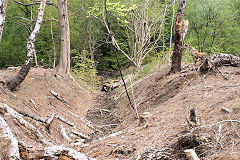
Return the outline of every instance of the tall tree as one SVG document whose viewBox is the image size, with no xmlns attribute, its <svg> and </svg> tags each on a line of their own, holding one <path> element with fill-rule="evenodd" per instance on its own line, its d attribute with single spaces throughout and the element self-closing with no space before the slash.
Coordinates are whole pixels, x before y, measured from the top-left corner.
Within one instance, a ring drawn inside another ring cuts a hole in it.
<svg viewBox="0 0 240 160">
<path fill-rule="evenodd" d="M 4 25 L 4 24 L 6 13 L 7 4 L 8 0 L 1 0 L 0 3 L 0 43 L 1 41 L 2 36 Z"/>
<path fill-rule="evenodd" d="M 61 43 L 61 47 L 59 63 L 57 67 L 57 71 L 61 73 L 69 73 L 70 71 L 70 33 L 68 17 L 67 2 L 67 0 L 58 0 L 58 13 L 60 28 Z"/>
<path fill-rule="evenodd" d="M 183 19 L 184 13 L 186 6 L 186 0 L 180 0 L 176 18 L 175 32 L 174 37 L 175 44 L 173 53 L 172 58 L 172 64 L 170 72 L 176 73 L 177 72 L 181 71 L 181 63 L 182 55 L 184 44 L 184 39 L 186 34 L 186 30 L 188 26 L 188 21 L 184 21 Z"/>
<path fill-rule="evenodd" d="M 35 42 L 40 30 L 41 24 L 42 24 L 44 11 L 46 4 L 46 0 L 42 0 L 40 4 L 37 20 L 34 29 L 29 37 L 29 39 L 27 45 L 27 50 L 28 52 L 27 57 L 25 62 L 22 66 L 20 70 L 17 75 L 14 76 L 7 80 L 6 85 L 9 90 L 15 90 L 17 86 L 21 84 L 27 75 L 30 69 L 32 62 L 33 57 L 35 52 Z"/>
</svg>

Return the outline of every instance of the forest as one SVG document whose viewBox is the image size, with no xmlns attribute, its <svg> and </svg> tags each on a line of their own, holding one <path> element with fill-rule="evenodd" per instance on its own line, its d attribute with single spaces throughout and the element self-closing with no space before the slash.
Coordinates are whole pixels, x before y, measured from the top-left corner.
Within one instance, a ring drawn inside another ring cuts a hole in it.
<svg viewBox="0 0 240 160">
<path fill-rule="evenodd" d="M 231 160 L 239 160 L 240 154 L 240 80 L 240 0 L 99 0 L 0 0 L 0 160 L 56 159 L 63 160 L 129 159 L 144 160 Z"/>
<path fill-rule="evenodd" d="M 175 17 L 178 6 L 178 1 L 168 0 L 153 1 L 143 0 L 120 1 L 109 0 L 106 4 L 108 15 L 106 16 L 105 12 L 104 1 L 84 0 L 73 0 L 68 2 L 69 25 L 70 29 L 71 70 L 87 78 L 94 77 L 95 74 L 102 71 L 115 71 L 118 69 L 113 46 L 111 42 L 110 34 L 106 25 L 106 18 L 108 19 L 112 34 L 119 47 L 117 52 L 121 66 L 126 67 L 133 66 L 137 68 L 150 63 L 165 63 L 170 60 L 174 33 Z M 228 53 L 239 56 L 240 52 L 239 42 L 240 28 L 240 2 L 237 0 L 192 0 L 187 3 L 184 19 L 189 20 L 189 28 L 186 36 L 185 43 L 190 44 L 199 51 L 207 52 L 210 55 L 217 53 Z M 34 27 L 36 21 L 39 5 L 27 5 L 35 2 L 25 0 L 23 1 L 9 1 L 7 7 L 6 16 L 2 38 L 0 45 L 0 68 L 6 68 L 10 66 L 21 66 L 24 62 L 26 58 L 26 46 L 28 38 Z M 56 4 L 58 2 L 50 1 L 56 5 L 47 4 L 45 9 L 43 23 L 35 45 L 36 55 L 33 65 L 42 62 L 46 67 L 53 68 L 58 64 L 60 52 L 60 31 L 58 19 L 58 11 Z M 183 60 L 187 63 L 192 62 L 186 49 L 183 55 Z"/>
</svg>

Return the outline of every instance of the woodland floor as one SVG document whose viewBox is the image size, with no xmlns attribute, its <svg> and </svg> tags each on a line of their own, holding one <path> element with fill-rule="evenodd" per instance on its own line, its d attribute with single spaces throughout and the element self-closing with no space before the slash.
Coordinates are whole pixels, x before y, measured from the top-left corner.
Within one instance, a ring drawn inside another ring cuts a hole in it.
<svg viewBox="0 0 240 160">
<path fill-rule="evenodd" d="M 240 67 L 230 67 L 226 66 L 218 68 L 229 78 L 226 80 L 218 73 L 208 73 L 199 75 L 194 71 L 170 75 L 166 75 L 168 68 L 162 69 L 154 73 L 148 78 L 133 87 L 136 104 L 140 115 L 145 112 L 150 112 L 147 122 L 147 127 L 143 126 L 136 117 L 136 113 L 131 107 L 125 94 L 119 96 L 122 89 L 117 89 L 106 93 L 100 91 L 100 87 L 95 90 L 89 91 L 83 83 L 78 84 L 67 75 L 60 75 L 49 69 L 37 68 L 32 68 L 29 73 L 26 79 L 15 92 L 4 91 L 0 88 L 0 103 L 6 104 L 18 111 L 25 111 L 32 112 L 42 117 L 46 117 L 53 112 L 61 116 L 75 124 L 77 130 L 88 135 L 91 137 L 82 144 L 75 146 L 75 149 L 98 159 L 164 159 L 163 153 L 179 154 L 180 150 L 190 146 L 183 146 L 177 151 L 179 139 L 187 135 L 200 135 L 206 137 L 206 144 L 199 144 L 189 147 L 196 149 L 199 156 L 203 159 L 240 160 L 240 122 L 231 122 L 222 120 L 240 120 Z M 72 127 L 56 119 L 51 123 L 50 132 L 47 132 L 43 124 L 30 118 L 23 117 L 39 129 L 47 140 L 55 144 L 64 145 L 68 146 L 69 142 L 63 139 L 59 131 L 59 125 L 63 124 L 69 135 Z M 33 146 L 41 146 L 36 140 L 32 133 L 12 120 L 5 116 L 5 119 L 9 125 L 17 139 Z M 189 117 L 191 109 L 196 108 L 196 112 L 198 120 L 198 124 L 197 128 L 188 128 L 186 121 Z M 18 69 L 8 69 L 4 70 L 0 70 L 0 80 L 4 80 L 17 73 Z M 51 94 L 50 90 L 54 91 L 63 97 L 67 103 L 62 103 Z M 232 113 L 226 113 L 222 111 L 222 107 L 230 109 Z M 183 155 L 177 155 L 174 159 L 184 159 Z M 71 136 L 72 143 L 77 137 Z M 131 99 L 133 99 L 131 90 L 129 90 Z M 91 127 L 85 124 L 91 121 Z M 0 141 L 0 149 L 4 145 Z M 172 157 L 167 154 L 165 159 Z M 222 129 L 219 132 L 220 124 Z M 31 101 L 35 101 L 35 106 Z M 0 155 L 5 154 L 0 151 Z"/>
</svg>

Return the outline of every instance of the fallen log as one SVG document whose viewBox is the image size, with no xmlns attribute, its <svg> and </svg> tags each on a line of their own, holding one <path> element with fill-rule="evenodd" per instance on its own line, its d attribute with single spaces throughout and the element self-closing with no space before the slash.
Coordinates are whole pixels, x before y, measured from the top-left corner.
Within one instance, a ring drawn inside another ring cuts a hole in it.
<svg viewBox="0 0 240 160">
<path fill-rule="evenodd" d="M 209 57 L 209 59 L 211 62 L 213 66 L 219 66 L 228 65 L 236 67 L 239 67 L 240 65 L 240 57 L 231 55 L 232 54 L 228 54 L 218 53 L 219 54 L 215 54 Z"/>
<path fill-rule="evenodd" d="M 45 123 L 46 122 L 46 118 L 44 118 L 34 113 L 25 111 L 20 111 L 19 113 L 24 116 L 26 116 L 40 122 Z"/>
<path fill-rule="evenodd" d="M 8 150 L 7 152 L 9 153 L 5 153 L 3 154 L 8 154 L 4 157 L 3 158 L 1 154 L 0 157 L 0 159 L 12 159 L 10 160 L 20 159 L 19 149 L 18 146 L 18 142 L 11 130 L 10 128 L 4 119 L 0 116 L 0 128 L 2 129 L 2 133 L 1 131 L 0 134 L 1 139 L 3 138 L 10 142 L 9 145 L 6 141 L 7 144 L 6 145 Z M 4 146 L 0 146 L 1 148 L 1 150 L 5 149 L 1 147 L 3 147 Z M 1 141 L 1 143 L 4 143 L 4 141 Z"/>
<path fill-rule="evenodd" d="M 46 141 L 43 137 L 43 136 L 36 127 L 31 124 L 24 119 L 21 114 L 20 114 L 10 107 L 7 105 L 5 104 L 1 105 L 0 103 L 0 110 L 2 110 L 7 113 L 18 122 L 22 125 L 28 129 L 32 131 L 32 132 L 40 142 L 45 144 L 50 145 L 51 143 Z"/>
<path fill-rule="evenodd" d="M 229 65 L 235 67 L 239 67 L 240 65 L 240 57 L 229 54 L 218 53 L 211 56 L 204 52 L 199 52 L 190 45 L 189 44 L 185 44 L 186 47 L 189 48 L 190 52 L 190 54 L 192 57 L 194 61 L 194 64 L 198 71 L 203 71 L 216 70 L 220 72 L 223 75 L 220 70 L 219 70 L 216 68 L 222 66 L 226 65 Z"/>
</svg>

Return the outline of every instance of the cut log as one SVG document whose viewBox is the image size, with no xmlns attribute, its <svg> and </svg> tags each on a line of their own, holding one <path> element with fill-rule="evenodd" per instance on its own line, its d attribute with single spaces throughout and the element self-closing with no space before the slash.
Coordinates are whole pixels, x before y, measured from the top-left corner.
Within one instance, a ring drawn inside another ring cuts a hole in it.
<svg viewBox="0 0 240 160">
<path fill-rule="evenodd" d="M 7 157 L 1 157 L 2 155 L 1 156 L 0 154 L 0 159 L 4 158 L 9 159 L 20 159 L 19 149 L 18 146 L 18 142 L 11 130 L 10 128 L 4 119 L 0 116 L 0 127 L 2 131 L 0 133 L 1 140 L 3 138 L 9 141 L 11 143 L 7 144 L 6 144 L 8 151 L 6 152 L 8 152 L 6 156 Z M 1 150 L 5 149 L 1 147 L 3 147 L 4 146 L 0 146 L 1 148 Z M 1 141 L 1 144 L 5 142 L 3 141 Z M 7 141 L 6 143 L 8 143 Z"/>
<path fill-rule="evenodd" d="M 200 160 L 196 153 L 193 149 L 188 149 L 184 151 L 188 160 Z"/>
<path fill-rule="evenodd" d="M 26 116 L 40 122 L 45 123 L 46 122 L 46 118 L 44 118 L 34 113 L 25 111 L 20 111 L 19 113 L 24 116 Z"/>
</svg>

